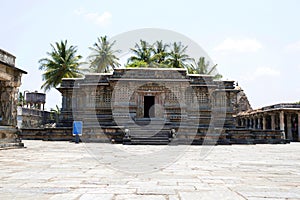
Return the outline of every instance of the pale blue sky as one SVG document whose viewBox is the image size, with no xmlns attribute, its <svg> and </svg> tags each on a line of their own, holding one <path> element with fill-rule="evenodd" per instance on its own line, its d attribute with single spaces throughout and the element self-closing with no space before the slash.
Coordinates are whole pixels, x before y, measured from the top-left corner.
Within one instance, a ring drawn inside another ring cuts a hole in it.
<svg viewBox="0 0 300 200">
<path fill-rule="evenodd" d="M 180 1 L 154 0 L 150 1 L 118 0 L 104 1 L 98 0 L 74 1 L 64 1 L 12 0 L 8 1 L 0 0 L 0 17 L 1 21 L 0 36 L 0 48 L 14 54 L 17 58 L 17 66 L 28 72 L 23 78 L 21 91 L 28 90 L 32 91 L 39 90 L 42 83 L 41 73 L 38 69 L 38 60 L 46 56 L 46 52 L 51 50 L 50 43 L 66 39 L 72 44 L 78 46 L 78 52 L 85 57 L 91 52 L 87 49 L 95 42 L 97 37 L 105 35 L 111 37 L 127 31 L 143 28 L 158 28 L 167 29 L 178 32 L 197 42 L 218 65 L 218 70 L 225 78 L 238 81 L 247 94 L 251 104 L 255 108 L 281 102 L 294 102 L 300 100 L 300 82 L 299 78 L 300 70 L 299 56 L 300 52 L 300 28 L 299 24 L 300 16 L 300 1 L 294 0 L 254 0 L 250 1 L 234 0 Z M 61 100 L 60 93 L 52 89 L 48 96 L 46 104 L 48 108 L 60 105 Z"/>
</svg>

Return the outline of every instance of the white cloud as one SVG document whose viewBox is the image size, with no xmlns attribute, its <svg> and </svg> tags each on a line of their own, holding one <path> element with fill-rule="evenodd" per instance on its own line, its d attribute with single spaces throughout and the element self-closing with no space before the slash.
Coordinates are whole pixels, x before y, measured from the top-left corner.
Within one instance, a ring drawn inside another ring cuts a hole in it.
<svg viewBox="0 0 300 200">
<path fill-rule="evenodd" d="M 281 72 L 278 70 L 274 68 L 270 67 L 258 67 L 260 68 L 256 68 L 252 73 L 247 73 L 247 75 L 242 76 L 242 80 L 248 81 L 252 81 L 257 79 L 258 78 L 265 77 L 263 78 L 270 77 L 276 77 L 280 76 Z"/>
<path fill-rule="evenodd" d="M 300 41 L 296 41 L 298 42 L 291 43 L 286 46 L 285 49 L 289 51 L 299 51 L 300 49 Z"/>
<path fill-rule="evenodd" d="M 106 26 L 110 24 L 112 19 L 112 14 L 108 11 L 103 12 L 102 14 L 95 12 L 88 12 L 84 9 L 82 8 L 80 8 L 76 10 L 73 12 L 77 15 L 84 16 L 87 20 L 91 21 L 96 24 L 102 26 Z"/>
<path fill-rule="evenodd" d="M 104 26 L 105 26 L 111 23 L 112 14 L 110 12 L 106 11 L 105 12 L 101 14 L 97 13 L 89 13 L 85 14 L 85 16 L 87 19 L 92 21 L 99 25 Z"/>
<path fill-rule="evenodd" d="M 216 47 L 213 49 L 216 51 L 220 51 L 224 52 L 228 51 L 239 52 L 245 53 L 243 52 L 256 52 L 263 47 L 263 46 L 260 42 L 255 39 L 248 39 L 250 38 L 242 39 L 237 39 L 227 38 L 220 44 Z"/>
</svg>

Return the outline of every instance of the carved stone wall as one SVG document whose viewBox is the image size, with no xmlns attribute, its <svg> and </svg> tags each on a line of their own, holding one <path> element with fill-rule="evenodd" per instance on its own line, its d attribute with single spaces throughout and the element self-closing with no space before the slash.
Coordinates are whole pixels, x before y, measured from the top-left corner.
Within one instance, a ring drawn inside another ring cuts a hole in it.
<svg viewBox="0 0 300 200">
<path fill-rule="evenodd" d="M 17 92 L 17 88 L 10 86 L 9 82 L 5 81 L 0 81 L 0 95 L 1 93 L 0 100 L 0 115 L 2 118 L 1 122 L 0 123 L 2 125 L 11 126 L 15 126 L 16 124 L 16 112 L 17 114 L 16 107 L 16 103 L 17 101 L 16 96 Z"/>
</svg>

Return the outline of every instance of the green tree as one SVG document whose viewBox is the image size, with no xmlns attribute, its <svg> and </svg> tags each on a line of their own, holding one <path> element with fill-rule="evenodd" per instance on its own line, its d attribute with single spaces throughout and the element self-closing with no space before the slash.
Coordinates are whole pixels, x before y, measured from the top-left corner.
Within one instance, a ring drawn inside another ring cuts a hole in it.
<svg viewBox="0 0 300 200">
<path fill-rule="evenodd" d="M 135 62 L 131 62 L 131 63 L 126 65 L 126 68 L 145 68 L 149 66 L 146 62 L 142 61 L 133 61 Z"/>
<path fill-rule="evenodd" d="M 20 106 L 24 106 L 26 102 L 25 103 L 25 98 L 23 94 L 21 93 L 23 92 L 19 92 L 18 98 L 18 102 L 17 105 Z"/>
<path fill-rule="evenodd" d="M 208 62 L 209 61 L 205 62 L 205 57 L 200 57 L 197 63 L 194 59 L 193 61 L 194 63 L 187 66 L 188 73 L 191 74 L 199 74 L 214 75 L 214 79 L 221 79 L 222 77 L 222 75 L 217 72 L 217 64 L 213 65 L 215 66 L 210 67 L 210 63 Z"/>
<path fill-rule="evenodd" d="M 171 46 L 171 50 L 166 61 L 166 63 L 170 66 L 168 67 L 175 68 L 183 68 L 187 66 L 187 62 L 191 61 L 191 58 L 186 54 L 185 54 L 187 47 L 187 46 L 182 45 L 181 42 L 174 42 Z"/>
<path fill-rule="evenodd" d="M 98 37 L 96 43 L 94 43 L 93 47 L 89 47 L 89 48 L 92 52 L 92 54 L 88 57 L 90 66 L 90 70 L 97 73 L 108 72 L 120 66 L 119 61 L 118 63 L 119 58 L 116 57 L 115 54 L 120 52 L 120 50 L 114 50 L 113 47 L 114 46 L 116 41 L 114 41 L 111 43 L 108 41 L 107 36 L 102 37 L 102 35 L 99 39 Z"/>
<path fill-rule="evenodd" d="M 164 43 L 161 41 L 156 41 L 153 45 L 152 51 L 154 55 L 152 57 L 155 62 L 156 63 L 157 63 L 159 67 L 165 67 L 166 65 L 166 58 L 168 57 L 169 53 L 168 51 L 169 45 Z"/>
<path fill-rule="evenodd" d="M 51 52 L 47 52 L 48 58 L 43 58 L 39 60 L 40 67 L 38 68 L 45 71 L 42 75 L 44 83 L 41 87 L 45 91 L 47 91 L 54 87 L 55 88 L 61 83 L 63 78 L 69 78 L 80 77 L 82 73 L 80 72 L 79 65 L 80 65 L 79 61 L 82 57 L 80 55 L 76 55 L 77 51 L 77 47 L 71 45 L 69 48 L 67 45 L 67 40 L 59 42 L 61 43 L 56 42 L 54 47 L 51 43 L 52 50 Z"/>
<path fill-rule="evenodd" d="M 50 111 L 50 117 L 53 121 L 54 119 L 57 124 L 59 121 L 59 117 L 61 113 L 61 111 L 59 107 L 58 106 L 57 104 L 55 108 L 51 108 Z"/>
<path fill-rule="evenodd" d="M 129 49 L 131 50 L 131 51 L 134 55 L 129 58 L 127 63 L 129 64 L 137 62 L 142 61 L 148 64 L 148 66 L 153 64 L 154 60 L 152 56 L 152 52 L 153 50 L 152 45 L 151 45 L 145 41 L 144 40 L 140 40 L 140 44 L 136 43 L 134 48 Z"/>
</svg>

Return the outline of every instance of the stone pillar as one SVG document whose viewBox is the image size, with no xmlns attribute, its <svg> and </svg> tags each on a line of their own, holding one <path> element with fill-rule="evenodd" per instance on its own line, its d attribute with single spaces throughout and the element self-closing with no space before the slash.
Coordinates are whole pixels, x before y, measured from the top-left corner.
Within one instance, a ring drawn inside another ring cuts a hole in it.
<svg viewBox="0 0 300 200">
<path fill-rule="evenodd" d="M 284 113 L 282 110 L 280 113 L 280 130 L 283 131 L 285 130 L 284 117 Z"/>
<path fill-rule="evenodd" d="M 298 141 L 300 141 L 300 111 L 298 114 Z"/>
<path fill-rule="evenodd" d="M 241 125 L 242 126 L 244 126 L 244 119 L 242 118 L 240 119 Z"/>
<path fill-rule="evenodd" d="M 243 127 L 246 127 L 246 119 L 244 117 L 242 121 L 243 123 Z"/>
<path fill-rule="evenodd" d="M 271 114 L 271 129 L 274 130 L 275 130 L 275 114 Z"/>
<path fill-rule="evenodd" d="M 265 115 L 263 115 L 263 116 L 263 130 L 266 130 L 266 124 L 267 126 L 266 119 Z"/>
<path fill-rule="evenodd" d="M 291 115 L 289 114 L 287 114 L 287 139 L 292 140 L 293 138 L 292 134 L 292 130 Z"/>
<path fill-rule="evenodd" d="M 246 128 L 249 128 L 250 126 L 250 122 L 249 118 L 246 118 Z"/>
<path fill-rule="evenodd" d="M 256 129 L 257 129 L 256 117 L 254 117 L 253 120 L 253 128 Z"/>
<path fill-rule="evenodd" d="M 284 112 L 282 111 L 280 111 L 280 117 L 279 115 L 280 123 L 280 130 L 282 131 L 284 138 L 282 139 L 286 139 L 285 131 L 284 116 Z"/>
<path fill-rule="evenodd" d="M 260 129 L 261 129 L 261 119 L 259 115 L 258 119 L 257 128 Z"/>
</svg>

